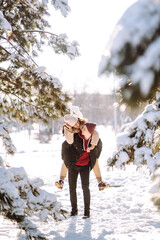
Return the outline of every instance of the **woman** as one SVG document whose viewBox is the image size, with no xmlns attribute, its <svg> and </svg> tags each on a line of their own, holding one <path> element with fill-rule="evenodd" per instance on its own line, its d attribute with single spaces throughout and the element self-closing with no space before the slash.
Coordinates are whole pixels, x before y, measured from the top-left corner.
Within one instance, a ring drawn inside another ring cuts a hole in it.
<svg viewBox="0 0 160 240">
<path fill-rule="evenodd" d="M 77 133 L 74 134 L 74 140 L 72 144 L 68 144 L 66 140 L 62 145 L 62 158 L 64 162 L 68 169 L 68 176 L 69 184 L 70 198 L 72 210 L 71 211 L 71 216 L 74 216 L 78 214 L 77 201 L 77 196 L 76 192 L 77 180 L 79 173 L 80 175 L 82 185 L 84 200 L 84 219 L 90 217 L 90 198 L 89 179 L 90 171 L 95 165 L 96 161 L 99 157 L 102 149 L 102 144 L 101 139 L 99 139 L 97 145 L 92 150 L 88 151 L 87 150 L 88 146 L 89 148 L 91 147 L 91 143 L 92 135 L 95 129 L 96 125 L 97 124 L 91 123 L 85 123 L 81 130 Z"/>
<path fill-rule="evenodd" d="M 74 140 L 74 134 L 79 132 L 85 124 L 86 120 L 84 119 L 76 118 L 78 117 L 68 114 L 64 116 L 65 125 L 64 123 L 63 128 L 63 130 L 62 131 L 65 137 L 68 144 L 72 144 Z M 98 183 L 98 187 L 100 191 L 101 191 L 108 187 L 110 185 L 108 185 L 102 181 L 102 178 L 98 162 L 98 158 L 93 168 L 94 173 L 96 177 Z M 63 163 L 61 169 L 60 176 L 60 180 L 54 183 L 60 189 L 62 189 L 64 184 L 64 179 L 66 178 L 67 172 L 67 168 L 63 161 Z M 94 149 L 94 148 L 98 143 L 99 139 L 99 135 L 97 131 L 95 129 L 92 134 L 91 143 L 90 142 L 90 147 L 87 148 L 87 152 L 89 152 Z"/>
</svg>

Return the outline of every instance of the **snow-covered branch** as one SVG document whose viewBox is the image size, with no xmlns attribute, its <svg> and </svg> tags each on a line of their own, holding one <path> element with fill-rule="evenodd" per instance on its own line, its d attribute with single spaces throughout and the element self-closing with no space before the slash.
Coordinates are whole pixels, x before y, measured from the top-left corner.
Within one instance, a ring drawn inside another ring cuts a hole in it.
<svg viewBox="0 0 160 240">
<path fill-rule="evenodd" d="M 107 44 L 106 52 L 102 58 L 99 69 L 99 74 L 108 72 L 109 73 L 113 72 L 117 74 L 121 79 L 120 83 L 120 87 L 124 101 L 131 103 L 131 102 L 135 103 L 135 101 L 140 100 L 148 99 L 154 96 L 156 89 L 160 87 L 159 77 L 160 71 L 160 40 L 159 36 L 160 26 L 160 1 L 144 0 L 139 0 L 130 7 L 127 10 L 123 15 L 117 24 L 114 31 L 109 43 Z"/>
<path fill-rule="evenodd" d="M 69 11 L 71 10 L 68 4 L 68 0 L 51 0 L 51 2 L 56 10 L 60 10 L 63 16 L 66 17 L 67 16 Z"/>
<path fill-rule="evenodd" d="M 154 172 L 160 164 L 159 160 L 156 155 L 154 155 L 152 150 L 153 146 L 152 143 L 153 145 L 154 134 L 156 130 L 160 123 L 160 100 L 158 100 L 147 106 L 142 114 L 136 118 L 133 122 L 128 124 L 124 130 L 124 132 L 117 135 L 117 151 L 114 152 L 112 158 L 111 156 L 108 160 L 108 165 L 111 166 L 123 167 L 126 163 L 132 162 L 137 165 L 138 168 L 144 164 L 148 166 L 151 172 Z"/>
<path fill-rule="evenodd" d="M 13 155 L 15 153 L 16 149 L 14 145 L 13 144 L 8 132 L 7 128 L 4 123 L 1 122 L 0 125 L 0 137 L 2 137 L 3 144 L 5 148 L 6 152 L 7 153 Z"/>
<path fill-rule="evenodd" d="M 61 220 L 65 218 L 66 212 L 61 208 L 61 204 L 57 201 L 56 196 L 41 189 L 44 184 L 43 180 L 38 178 L 33 179 L 29 179 L 25 171 L 22 167 L 20 168 L 8 168 L 0 167 L 0 211 L 8 217 L 13 220 L 18 221 L 19 227 L 24 229 L 29 239 L 47 239 L 47 237 L 38 229 L 37 224 L 37 219 L 40 222 L 51 220 Z"/>
<path fill-rule="evenodd" d="M 55 50 L 55 52 L 61 54 L 59 53 L 67 54 L 71 60 L 76 59 L 74 58 L 80 55 L 80 54 L 78 50 L 78 45 L 79 45 L 77 41 L 70 42 L 66 41 L 68 40 L 68 38 L 66 34 L 60 34 L 58 37 L 58 35 L 48 31 L 43 30 L 39 30 L 35 29 L 35 30 L 28 29 L 26 30 L 16 30 L 13 32 L 13 36 L 14 38 L 14 34 L 18 32 L 19 33 L 41 33 L 49 35 L 51 35 L 51 36 L 48 41 L 48 45 L 52 46 Z"/>
<path fill-rule="evenodd" d="M 0 11 L 0 30 L 5 31 L 12 31 L 11 25 L 9 23 L 4 17 L 2 11 Z"/>
<path fill-rule="evenodd" d="M 2 94 L 5 97 L 1 99 L 0 110 L 2 116 L 9 114 L 8 115 L 8 119 L 15 121 L 17 119 L 25 122 L 29 120 L 33 121 L 37 119 L 47 122 L 50 117 L 54 119 L 63 116 L 67 111 L 67 104 L 71 99 L 69 95 L 62 91 L 62 85 L 58 79 L 50 75 L 45 71 L 45 67 L 40 67 L 36 62 L 34 57 L 39 55 L 37 53 L 43 51 L 43 45 L 50 46 L 57 54 L 66 54 L 70 59 L 74 59 L 77 56 L 79 56 L 78 45 L 77 41 L 69 42 L 66 34 L 57 35 L 48 31 L 50 25 L 45 17 L 50 15 L 48 5 L 51 0 L 37 1 L 30 0 L 22 1 L 9 1 L 4 0 L 1 9 L 1 26 L 4 18 L 9 23 L 12 29 L 12 35 L 8 36 L 3 26 L 0 37 L 0 54 L 1 60 L 5 67 L 0 69 L 0 82 Z M 64 0 L 51 1 L 56 9 L 60 9 L 65 15 L 69 10 L 68 1 Z M 8 95 L 10 99 L 8 101 Z"/>
</svg>

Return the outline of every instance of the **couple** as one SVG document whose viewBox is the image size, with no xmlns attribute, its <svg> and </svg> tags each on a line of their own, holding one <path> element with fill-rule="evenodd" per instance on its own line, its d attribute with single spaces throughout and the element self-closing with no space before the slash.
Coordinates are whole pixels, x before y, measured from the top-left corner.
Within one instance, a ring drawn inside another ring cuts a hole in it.
<svg viewBox="0 0 160 240">
<path fill-rule="evenodd" d="M 65 123 L 63 127 L 63 133 L 66 139 L 66 140 L 62 145 L 62 156 L 63 162 L 60 175 L 60 180 L 54 184 L 59 188 L 62 189 L 67 172 L 68 168 L 68 175 L 70 196 L 71 206 L 72 207 L 71 216 L 74 216 L 78 214 L 76 189 L 77 183 L 78 174 L 80 174 L 83 192 L 84 200 L 84 219 L 90 217 L 90 201 L 89 178 L 91 168 L 94 172 L 97 179 L 98 183 L 99 190 L 103 190 L 109 186 L 102 181 L 102 179 L 98 163 L 98 159 L 101 153 L 102 147 L 102 143 L 98 133 L 95 129 L 96 125 L 95 123 L 91 123 L 87 122 L 83 119 L 77 117 L 69 114 L 64 116 Z"/>
</svg>

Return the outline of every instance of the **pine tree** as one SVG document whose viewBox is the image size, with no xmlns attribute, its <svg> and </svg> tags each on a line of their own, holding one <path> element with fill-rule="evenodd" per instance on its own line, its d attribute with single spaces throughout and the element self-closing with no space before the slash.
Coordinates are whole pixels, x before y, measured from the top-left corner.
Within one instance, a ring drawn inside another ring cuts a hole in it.
<svg viewBox="0 0 160 240">
<path fill-rule="evenodd" d="M 124 131 L 118 134 L 116 138 L 117 142 L 117 148 L 113 154 L 108 160 L 108 166 L 116 166 L 122 168 L 127 164 L 132 162 L 139 167 L 146 164 L 153 174 L 160 165 L 160 159 L 157 153 L 156 149 L 155 132 L 159 129 L 160 123 L 160 98 L 156 99 L 158 100 L 152 102 L 152 104 L 147 105 L 144 110 L 134 121 L 123 126 Z M 159 138 L 160 140 L 160 135 Z"/>
<path fill-rule="evenodd" d="M 151 104 L 147 105 L 143 113 L 138 116 L 136 120 L 128 125 L 124 132 L 117 136 L 117 149 L 108 160 L 108 165 L 111 166 L 123 167 L 127 163 L 132 162 L 139 167 L 145 164 L 149 167 L 155 178 L 155 186 L 152 191 L 154 193 L 153 198 L 154 203 L 160 210 L 160 156 L 159 151 L 156 150 L 156 144 L 154 141 L 154 135 L 160 124 L 160 97 L 156 98 L 159 94 L 160 90 L 160 39 L 159 35 L 160 27 L 160 1 L 144 0 L 138 0 L 130 7 L 126 11 L 116 25 L 115 30 L 107 46 L 106 55 L 102 57 L 99 69 L 99 74 L 113 73 L 118 76 L 120 80 L 119 83 L 118 96 L 120 96 L 122 102 L 124 102 L 132 106 L 136 106 L 140 102 L 149 100 Z"/>
<path fill-rule="evenodd" d="M 72 59 L 79 55 L 77 47 L 77 42 L 68 42 L 66 34 L 57 35 L 48 31 L 50 24 L 46 19 L 49 15 L 48 6 L 48 1 L 28 0 L 23 1 L 15 0 L 0 0 L 0 57 L 1 61 L 0 74 L 0 90 L 1 94 L 0 109 L 0 114 L 2 115 L 11 121 L 18 120 L 25 122 L 29 120 L 34 121 L 37 119 L 47 122 L 49 118 L 54 119 L 63 116 L 67 109 L 66 105 L 70 98 L 65 92 L 62 92 L 62 86 L 60 82 L 57 78 L 50 75 L 45 71 L 45 67 L 41 67 L 36 64 L 35 58 L 43 49 L 43 45 L 49 45 L 58 54 L 66 54 Z M 51 2 L 56 9 L 60 9 L 65 17 L 70 9 L 66 1 L 58 0 L 60 1 L 51 0 Z"/>
<path fill-rule="evenodd" d="M 116 141 L 117 139 L 117 148 L 113 154 L 107 160 L 107 166 L 111 167 L 115 166 L 119 168 L 125 168 L 125 165 L 132 163 L 136 165 L 137 169 L 145 165 L 147 166 L 151 173 L 153 177 L 154 181 L 152 188 L 152 192 L 153 194 L 152 199 L 155 205 L 160 209 L 160 153 L 159 149 L 160 135 L 157 136 L 157 131 L 159 134 L 160 120 L 160 98 L 157 93 L 157 99 L 150 104 L 146 106 L 143 112 L 132 122 L 128 124 L 124 127 L 124 132 L 117 134 Z M 157 148 L 158 145 L 158 150 Z"/>
<path fill-rule="evenodd" d="M 160 91 L 160 82 L 159 78 L 160 74 L 160 39 L 159 35 L 160 27 L 160 1 L 144 0 L 139 0 L 129 7 L 118 22 L 113 33 L 105 51 L 107 53 L 102 58 L 99 69 L 99 74 L 106 73 L 113 73 L 119 77 L 120 81 L 120 92 L 122 96 L 122 101 L 126 102 L 131 105 L 133 105 L 142 101 L 151 100 L 155 99 L 156 91 Z"/>
<path fill-rule="evenodd" d="M 23 123 L 32 122 L 39 120 L 45 123 L 52 119 L 59 118 L 69 111 L 67 104 L 71 99 L 66 93 L 62 91 L 62 86 L 60 82 L 57 78 L 47 74 L 45 67 L 41 67 L 36 64 L 35 57 L 42 52 L 44 45 L 48 45 L 53 48 L 56 54 L 66 54 L 70 59 L 74 59 L 79 53 L 77 47 L 78 43 L 74 40 L 71 44 L 67 38 L 66 34 L 57 35 L 48 31 L 50 24 L 46 19 L 49 15 L 48 4 L 49 0 L 0 0 L 0 94 L 0 116 L 2 120 L 0 124 L 0 136 L 2 138 L 5 149 L 8 154 L 14 154 L 15 149 L 7 129 L 7 122 L 19 122 Z M 42 232 L 38 230 L 36 225 L 33 220 L 35 215 L 39 217 L 40 221 L 44 221 L 57 219 L 61 220 L 65 217 L 65 213 L 54 196 L 39 188 L 43 185 L 42 179 L 37 179 L 33 180 L 29 179 L 23 168 L 15 168 L 6 166 L 3 159 L 0 156 L 0 212 L 9 218 L 17 221 L 20 228 L 25 231 L 27 239 L 48 239 Z M 67 16 L 70 9 L 66 0 L 50 0 L 50 3 L 54 6 L 56 10 L 60 10 L 63 16 Z"/>
</svg>

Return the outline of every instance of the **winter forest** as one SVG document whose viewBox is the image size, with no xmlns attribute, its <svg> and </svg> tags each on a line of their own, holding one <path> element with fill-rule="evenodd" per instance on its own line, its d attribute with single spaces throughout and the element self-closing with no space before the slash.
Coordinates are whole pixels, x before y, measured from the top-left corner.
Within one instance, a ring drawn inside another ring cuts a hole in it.
<svg viewBox="0 0 160 240">
<path fill-rule="evenodd" d="M 160 0 L 145 0 L 131 1 L 121 14 L 117 12 L 120 17 L 112 30 L 108 40 L 104 39 L 104 46 L 95 39 L 92 44 L 97 44 L 91 52 L 83 47 L 92 32 L 91 28 L 81 39 L 71 39 L 67 32 L 54 31 L 53 24 L 57 25 L 56 30 L 61 22 L 56 21 L 57 14 L 66 21 L 76 5 L 83 5 L 84 12 L 80 16 L 87 13 L 88 21 L 92 23 L 91 14 L 96 19 L 98 10 L 105 8 L 96 0 L 94 3 L 90 0 L 88 2 L 76 0 L 0 0 L 0 240 L 64 240 L 85 240 L 138 240 L 142 239 L 151 240 L 158 240 L 160 232 L 160 35 Z M 59 179 L 62 161 L 61 156 L 61 148 L 64 138 L 62 131 L 65 115 L 71 113 L 73 106 L 77 106 L 89 122 L 95 122 L 97 130 L 103 143 L 103 148 L 99 163 L 103 178 L 110 187 L 100 192 L 92 170 L 90 179 L 91 201 L 91 217 L 87 220 L 82 219 L 83 203 L 83 196 L 80 179 L 78 180 L 77 191 L 80 211 L 78 216 L 70 217 L 70 205 L 68 179 L 65 179 L 63 190 L 57 189 L 54 183 Z M 91 69 L 91 73 L 95 80 L 89 84 L 87 72 L 91 64 L 88 60 L 88 56 L 94 59 L 96 64 Z M 98 87 L 106 88 L 110 83 L 112 86 L 111 92 L 98 92 Z M 94 26 L 94 31 L 99 28 L 104 34 L 107 29 L 104 21 L 101 26 Z M 69 82 L 70 74 L 74 77 L 77 88 L 73 88 L 73 82 Z M 86 77 L 84 69 L 77 69 L 82 60 L 86 68 Z M 96 54 L 96 49 L 103 49 L 99 60 Z M 57 67 L 57 75 L 52 74 L 49 65 L 53 69 Z M 95 85 L 92 92 L 87 90 Z M 109 7 L 109 1 L 104 5 Z M 97 37 L 102 38 L 97 31 Z M 79 85 L 83 85 L 81 92 Z M 114 0 L 112 4 L 118 4 Z"/>
</svg>

